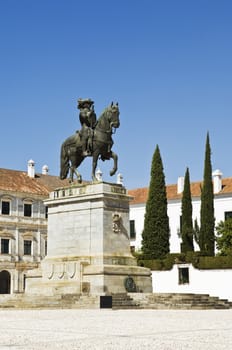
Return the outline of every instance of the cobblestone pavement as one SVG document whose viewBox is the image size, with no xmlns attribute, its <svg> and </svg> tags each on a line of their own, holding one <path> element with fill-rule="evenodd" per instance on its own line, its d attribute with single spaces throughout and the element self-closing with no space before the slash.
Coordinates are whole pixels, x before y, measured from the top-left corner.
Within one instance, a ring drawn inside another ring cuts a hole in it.
<svg viewBox="0 0 232 350">
<path fill-rule="evenodd" d="M 67 350 L 85 349 L 91 350 L 95 349 L 138 350 L 152 349 L 159 350 L 232 350 L 232 310 L 209 310 L 205 311 L 175 310 L 116 310 L 102 309 L 99 310 L 0 310 L 0 318 L 1 322 L 0 331 L 0 350 L 6 349 L 13 350 L 19 349 L 28 350 L 58 349 Z"/>
</svg>

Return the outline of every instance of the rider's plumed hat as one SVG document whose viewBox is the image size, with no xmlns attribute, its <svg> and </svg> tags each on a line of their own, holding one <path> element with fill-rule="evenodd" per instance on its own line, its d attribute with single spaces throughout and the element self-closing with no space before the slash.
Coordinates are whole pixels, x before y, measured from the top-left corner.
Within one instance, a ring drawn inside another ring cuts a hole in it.
<svg viewBox="0 0 232 350">
<path fill-rule="evenodd" d="M 80 109 L 84 107 L 84 105 L 88 105 L 90 108 L 94 103 L 95 102 L 90 99 L 85 99 L 79 98 L 77 101 L 77 108 Z"/>
</svg>

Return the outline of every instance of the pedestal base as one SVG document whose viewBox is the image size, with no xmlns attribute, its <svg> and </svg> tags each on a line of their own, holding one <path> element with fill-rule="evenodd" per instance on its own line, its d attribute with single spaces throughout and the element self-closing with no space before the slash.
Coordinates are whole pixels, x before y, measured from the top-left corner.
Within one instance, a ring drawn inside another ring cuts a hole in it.
<svg viewBox="0 0 232 350">
<path fill-rule="evenodd" d="M 26 293 L 38 295 L 83 294 L 103 295 L 107 294 L 131 292 L 143 292 L 148 293 L 152 292 L 152 282 L 150 269 L 145 268 L 132 265 L 99 265 L 90 263 L 91 259 L 74 259 L 61 258 L 57 259 L 45 259 L 41 264 L 41 270 L 31 270 L 27 277 Z M 131 288 L 127 286 L 127 282 L 129 279 L 133 281 L 134 286 Z"/>
<path fill-rule="evenodd" d="M 83 273 L 83 286 L 86 286 L 91 294 L 111 294 L 115 293 L 138 292 L 143 292 L 147 293 L 152 292 L 152 286 L 151 273 L 149 269 L 144 268 L 135 266 L 109 265 L 97 266 L 99 265 L 91 265 L 85 267 Z M 129 285 L 132 281 L 133 285 Z"/>
<path fill-rule="evenodd" d="M 56 190 L 45 203 L 48 208 L 48 255 L 41 263 L 41 276 L 33 280 L 33 271 L 28 276 L 26 289 L 28 293 L 53 295 L 57 294 L 74 293 L 78 294 L 86 293 L 95 295 L 99 294 L 124 293 L 132 288 L 137 292 L 152 292 L 151 273 L 149 269 L 136 266 L 136 260 L 132 255 L 130 251 L 129 228 L 129 197 L 124 186 L 105 183 L 92 184 L 73 186 Z"/>
</svg>

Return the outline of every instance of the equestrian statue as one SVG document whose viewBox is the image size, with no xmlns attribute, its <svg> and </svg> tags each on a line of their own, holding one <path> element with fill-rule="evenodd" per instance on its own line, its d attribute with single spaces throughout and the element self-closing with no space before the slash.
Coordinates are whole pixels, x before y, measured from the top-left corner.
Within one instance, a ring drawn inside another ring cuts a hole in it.
<svg viewBox="0 0 232 350">
<path fill-rule="evenodd" d="M 67 138 L 63 143 L 61 147 L 61 153 L 60 160 L 61 164 L 60 169 L 60 179 L 66 179 L 69 173 L 71 183 L 74 179 L 74 174 L 76 175 L 78 182 L 82 182 L 82 178 L 77 169 L 86 157 L 92 157 L 92 180 L 97 181 L 96 175 L 95 175 L 97 164 L 99 158 L 104 161 L 112 158 L 114 161 L 113 169 L 109 172 L 111 176 L 115 174 L 117 170 L 117 164 L 118 158 L 117 154 L 112 151 L 113 142 L 112 135 L 120 125 L 118 103 L 111 103 L 111 105 L 105 109 L 98 119 L 97 118 L 94 109 L 94 102 L 90 99 L 78 99 L 77 107 L 80 111 L 79 118 L 81 125 L 81 130 Z"/>
</svg>

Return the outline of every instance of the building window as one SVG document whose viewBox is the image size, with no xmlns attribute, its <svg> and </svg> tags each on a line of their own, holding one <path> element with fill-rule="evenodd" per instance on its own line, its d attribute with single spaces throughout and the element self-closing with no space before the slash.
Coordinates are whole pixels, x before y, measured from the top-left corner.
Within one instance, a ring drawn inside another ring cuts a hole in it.
<svg viewBox="0 0 232 350">
<path fill-rule="evenodd" d="M 45 240 L 45 257 L 47 254 L 47 240 Z"/>
<path fill-rule="evenodd" d="M 181 267 L 183 268 L 178 268 L 179 276 L 179 284 L 188 284 L 189 282 L 189 268 L 187 267 Z"/>
<path fill-rule="evenodd" d="M 24 240 L 24 255 L 31 255 L 32 251 L 32 241 L 30 240 Z"/>
<path fill-rule="evenodd" d="M 229 211 L 224 213 L 225 221 L 230 218 L 232 218 L 232 211 Z"/>
<path fill-rule="evenodd" d="M 1 205 L 1 211 L 2 215 L 9 215 L 10 213 L 10 201 L 8 201 L 2 200 Z"/>
<path fill-rule="evenodd" d="M 9 244 L 10 240 L 8 239 L 1 239 L 1 254 L 9 254 Z"/>
<path fill-rule="evenodd" d="M 23 289 L 25 292 L 26 286 L 26 276 L 24 273 L 23 278 Z"/>
<path fill-rule="evenodd" d="M 48 216 L 48 208 L 49 207 L 45 206 L 45 217 L 47 220 Z"/>
<path fill-rule="evenodd" d="M 29 217 L 33 216 L 32 215 L 32 204 L 26 203 L 24 203 L 24 216 Z"/>
<path fill-rule="evenodd" d="M 130 246 L 130 249 L 131 253 L 135 253 L 135 246 Z"/>
<path fill-rule="evenodd" d="M 135 239 L 136 238 L 135 225 L 135 220 L 130 220 L 130 239 Z"/>
</svg>

